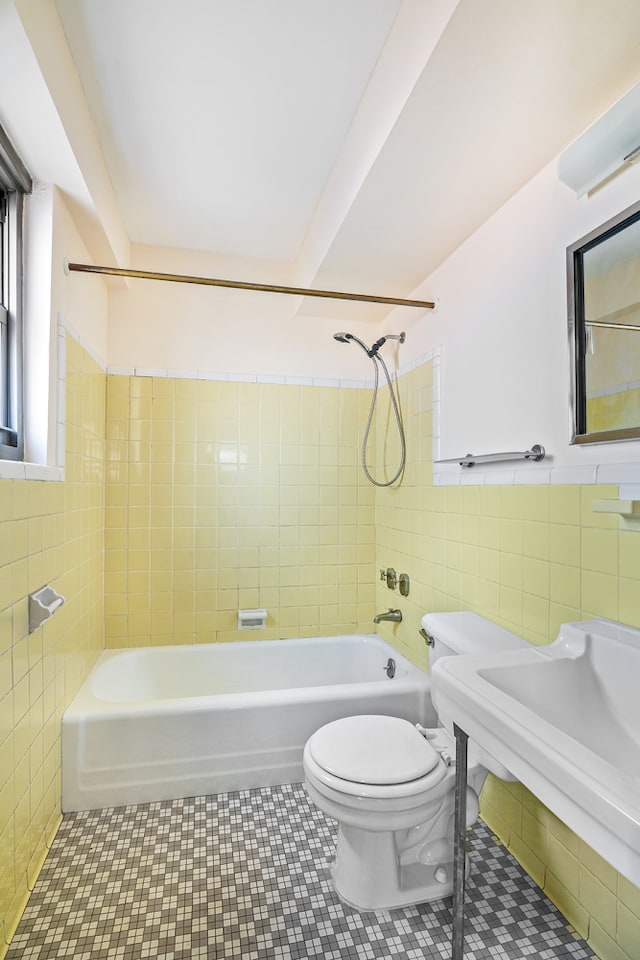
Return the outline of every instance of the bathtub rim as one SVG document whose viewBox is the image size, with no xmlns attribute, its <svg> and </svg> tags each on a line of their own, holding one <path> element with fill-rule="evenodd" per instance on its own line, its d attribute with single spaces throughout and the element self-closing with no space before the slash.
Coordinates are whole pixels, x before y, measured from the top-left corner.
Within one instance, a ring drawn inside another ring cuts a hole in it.
<svg viewBox="0 0 640 960">
<path fill-rule="evenodd" d="M 318 637 L 280 638 L 263 642 L 284 647 L 289 644 L 309 646 L 319 642 L 354 639 L 364 646 L 377 646 L 388 652 L 406 672 L 406 676 L 348 683 L 312 685 L 297 687 L 283 687 L 257 691 L 246 691 L 224 694 L 211 694 L 187 697 L 172 697 L 127 701 L 108 701 L 96 696 L 90 688 L 92 676 L 100 667 L 115 658 L 134 656 L 142 651 L 175 651 L 184 652 L 189 650 L 224 647 L 249 648 L 264 641 L 256 640 L 229 641 L 204 644 L 197 643 L 191 644 L 152 645 L 131 648 L 107 648 L 100 654 L 83 683 L 63 713 L 62 724 L 74 722 L 81 718 L 89 720 L 105 720 L 116 714 L 120 717 L 152 717 L 170 712 L 193 713 L 212 708 L 234 710 L 251 705 L 272 705 L 278 702 L 302 703 L 309 699 L 327 702 L 336 699 L 336 690 L 341 696 L 351 696 L 356 700 L 363 696 L 363 690 L 369 693 L 388 691 L 390 682 L 396 692 L 414 690 L 416 678 L 423 680 L 430 688 L 430 676 L 378 634 L 337 634 Z"/>
</svg>

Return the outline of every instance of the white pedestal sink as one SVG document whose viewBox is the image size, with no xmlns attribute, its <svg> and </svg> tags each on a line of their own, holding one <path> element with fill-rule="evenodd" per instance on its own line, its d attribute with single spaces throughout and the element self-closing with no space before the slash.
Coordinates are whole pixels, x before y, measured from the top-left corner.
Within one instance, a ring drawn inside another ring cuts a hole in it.
<svg viewBox="0 0 640 960">
<path fill-rule="evenodd" d="M 446 657 L 436 663 L 432 672 L 433 693 L 440 720 L 450 728 L 455 723 L 474 741 L 506 768 L 561 819 L 632 883 L 640 887 L 640 631 L 604 619 L 564 624 L 556 641 L 548 646 L 477 656 Z"/>
</svg>

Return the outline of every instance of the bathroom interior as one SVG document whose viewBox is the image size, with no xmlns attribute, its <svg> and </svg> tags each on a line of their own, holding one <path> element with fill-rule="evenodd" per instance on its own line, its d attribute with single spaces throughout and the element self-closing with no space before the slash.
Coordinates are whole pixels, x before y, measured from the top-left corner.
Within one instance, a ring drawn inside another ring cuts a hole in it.
<svg viewBox="0 0 640 960">
<path fill-rule="evenodd" d="M 187 0 L 179 5 L 142 0 L 0 0 L 0 183 L 7 187 L 7 140 L 29 178 L 24 200 L 21 356 L 22 407 L 16 406 L 25 447 L 8 454 L 4 419 L 0 465 L 0 958 L 88 956 L 265 957 L 445 957 L 451 930 L 451 896 L 380 914 L 351 908 L 334 895 L 328 866 L 336 831 L 303 790 L 302 756 L 255 784 L 232 775 L 220 788 L 63 805 L 63 722 L 104 652 L 130 657 L 111 671 L 117 690 L 146 680 L 138 652 L 249 648 L 258 675 L 263 651 L 325 637 L 349 671 L 348 640 L 382 643 L 397 663 L 388 689 L 413 672 L 428 691 L 430 649 L 424 616 L 467 613 L 516 636 L 525 647 L 502 658 L 539 656 L 566 625 L 599 618 L 640 630 L 640 396 L 632 277 L 614 275 L 606 308 L 585 270 L 580 297 L 573 272 L 588 259 L 589 238 L 640 201 L 640 60 L 640 7 L 631 1 L 544 0 L 524 6 L 501 0 L 324 0 Z M 476 851 L 467 883 L 467 957 L 640 959 L 640 873 L 568 823 L 519 777 L 504 780 L 490 773 L 481 789 Z M 213 859 L 165 860 L 148 867 L 199 885 L 210 861 L 227 877 L 229 832 L 242 834 L 246 855 L 217 904 L 189 927 L 177 892 L 161 922 L 182 924 L 171 942 L 115 935 L 113 913 L 96 922 L 91 890 L 76 892 L 88 917 L 62 941 L 59 905 L 45 931 L 38 914 L 56 893 L 55 859 L 68 887 L 89 847 L 104 870 L 95 885 L 108 886 L 127 837 L 159 848 L 173 809 Z M 271 851 L 259 895 L 239 881 L 265 821 L 284 832 Z M 384 713 L 433 727 L 407 693 L 387 708 L 363 699 L 341 678 L 351 702 L 339 716 Z M 241 727 L 260 732 L 270 694 L 257 688 L 254 723 L 232 710 L 223 725 L 233 744 Z M 301 898 L 300 912 L 269 913 L 276 869 Z M 535 936 L 504 916 L 534 900 L 548 910 Z M 630 752 L 631 795 L 639 809 L 637 753 Z M 501 882 L 481 901 L 481 885 L 494 870 Z M 297 728 L 299 721 L 276 711 L 275 725 Z M 314 672 L 293 693 L 304 705 Z M 174 721 L 150 721 L 172 741 Z M 137 740 L 124 718 L 117 743 Z M 626 733 L 638 750 L 638 714 Z"/>
</svg>

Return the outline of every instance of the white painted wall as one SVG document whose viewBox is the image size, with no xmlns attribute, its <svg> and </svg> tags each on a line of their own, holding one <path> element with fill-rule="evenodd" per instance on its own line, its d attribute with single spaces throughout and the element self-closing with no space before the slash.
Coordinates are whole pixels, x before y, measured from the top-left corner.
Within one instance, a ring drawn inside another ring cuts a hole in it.
<svg viewBox="0 0 640 960">
<path fill-rule="evenodd" d="M 108 298 L 106 281 L 102 278 L 77 274 L 72 277 L 65 273 L 64 265 L 65 259 L 74 262 L 89 262 L 90 254 L 61 192 L 54 190 L 54 223 L 52 253 L 52 279 L 51 299 L 55 318 L 62 317 L 66 327 L 101 366 L 106 367 L 107 359 Z"/>
<path fill-rule="evenodd" d="M 108 367 L 118 369 L 168 369 L 209 373 L 370 380 L 372 373 L 371 364 L 361 350 L 334 342 L 333 333 L 346 328 L 368 343 L 376 339 L 378 326 L 332 316 L 332 302 L 327 300 L 325 317 L 295 315 L 301 299 L 287 295 L 247 292 L 192 285 L 133 279 L 124 286 L 110 288 Z M 169 248 L 132 245 L 132 268 L 148 271 L 286 285 L 292 283 L 288 265 Z"/>
<path fill-rule="evenodd" d="M 109 367 L 173 369 L 238 374 L 370 380 L 371 367 L 361 350 L 334 343 L 333 332 L 346 328 L 369 344 L 383 331 L 407 330 L 406 344 L 388 355 L 400 368 L 441 345 L 441 458 L 506 450 L 523 450 L 539 442 L 549 454 L 541 465 L 526 463 L 461 472 L 459 466 L 440 468 L 447 482 L 505 482 L 588 481 L 594 479 L 594 465 L 640 462 L 640 442 L 572 446 L 569 442 L 569 350 L 567 336 L 566 247 L 638 199 L 640 192 L 640 167 L 631 168 L 590 197 L 579 199 L 558 178 L 556 160 L 545 168 L 473 235 L 415 291 L 415 296 L 440 298 L 437 311 L 394 310 L 381 325 L 347 319 L 344 307 L 327 302 L 325 317 L 294 316 L 298 298 L 131 280 L 127 289 L 110 290 Z M 271 282 L 290 282 L 283 264 L 266 265 L 179 250 L 134 246 L 135 266 L 146 269 Z M 598 479 L 611 479 L 602 470 Z"/>
<path fill-rule="evenodd" d="M 64 419 L 60 408 L 65 373 L 58 348 L 59 325 L 63 324 L 102 366 L 106 366 L 107 322 L 107 295 L 104 281 L 98 276 L 90 285 L 83 276 L 75 283 L 69 283 L 64 271 L 64 257 L 87 259 L 88 251 L 76 228 L 60 191 L 50 185 L 36 185 L 32 194 L 27 199 L 25 239 L 25 288 L 24 347 L 25 369 L 24 386 L 25 460 L 31 463 L 53 466 L 61 465 L 58 426 Z"/>
<path fill-rule="evenodd" d="M 441 303 L 434 314 L 410 317 L 404 310 L 402 321 L 408 332 L 402 362 L 441 344 L 441 442 L 439 456 L 445 458 L 507 450 L 523 450 L 538 442 L 546 448 L 549 457 L 540 465 L 527 463 L 462 471 L 457 465 L 440 469 L 447 482 L 510 482 L 534 482 L 578 480 L 577 468 L 584 467 L 583 481 L 588 482 L 594 478 L 593 465 L 626 463 L 634 465 L 619 474 L 622 480 L 640 482 L 640 442 L 570 446 L 569 379 L 569 355 L 567 327 L 566 247 L 633 203 L 640 197 L 640 169 L 633 166 L 591 196 L 580 199 L 558 179 L 556 161 L 546 167 L 474 234 L 415 291 L 415 295 L 437 296 Z M 393 314 L 383 325 L 391 330 L 399 325 Z M 610 479 L 612 474 L 600 469 L 598 480 Z M 572 474 L 562 473 L 562 468 L 572 468 Z"/>
<path fill-rule="evenodd" d="M 414 293 L 427 299 L 440 298 L 437 312 L 395 310 L 381 325 L 346 319 L 344 309 L 327 301 L 325 317 L 293 316 L 299 302 L 294 298 L 132 280 L 127 289 L 111 290 L 108 357 L 110 366 L 118 368 L 158 368 L 238 374 L 369 380 L 372 368 L 360 349 L 335 344 L 332 333 L 346 328 L 370 343 L 383 331 L 407 330 L 407 342 L 394 354 L 400 369 L 438 346 L 442 347 L 440 458 L 527 448 L 539 442 L 549 454 L 541 465 L 526 463 L 461 472 L 459 466 L 441 468 L 441 475 L 452 482 L 526 482 L 611 480 L 610 472 L 594 473 L 594 465 L 630 464 L 620 479 L 639 482 L 640 442 L 572 446 L 570 442 L 569 355 L 567 332 L 566 247 L 637 200 L 640 193 L 640 168 L 633 166 L 591 196 L 580 199 L 557 178 L 557 160 L 546 167 L 445 261 Z M 290 281 L 284 264 L 267 265 L 161 248 L 133 247 L 135 265 L 145 269 L 286 283 Z"/>
</svg>

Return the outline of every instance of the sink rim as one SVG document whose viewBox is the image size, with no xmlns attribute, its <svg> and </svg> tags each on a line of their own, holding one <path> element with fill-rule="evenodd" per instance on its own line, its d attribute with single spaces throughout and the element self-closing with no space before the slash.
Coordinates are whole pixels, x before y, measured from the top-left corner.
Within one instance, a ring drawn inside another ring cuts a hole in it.
<svg viewBox="0 0 640 960">
<path fill-rule="evenodd" d="M 629 679 L 640 665 L 640 652 L 633 658 L 639 662 L 635 663 L 628 658 L 604 672 L 594 666 L 592 652 L 588 647 L 582 656 L 549 656 L 537 658 L 535 663 L 529 661 L 525 668 L 516 663 L 477 667 L 478 678 L 488 682 L 491 687 L 511 698 L 559 732 L 576 741 L 602 759 L 632 778 L 640 776 L 640 714 L 635 686 Z M 622 666 L 626 676 L 618 675 Z"/>
<path fill-rule="evenodd" d="M 614 781 L 619 778 L 626 783 L 637 781 L 640 791 L 640 772 L 636 778 L 621 771 L 612 763 L 544 717 L 536 713 L 534 709 L 507 693 L 484 676 L 486 671 L 512 666 L 526 669 L 526 665 L 547 663 L 551 666 L 555 661 L 539 654 L 537 649 L 511 651 L 497 655 L 469 655 L 443 658 L 433 667 L 432 678 L 439 700 L 441 696 L 440 679 L 443 675 L 454 677 L 469 691 L 478 710 L 484 714 L 500 713 L 506 721 L 515 722 L 525 738 L 530 739 L 533 749 L 539 746 L 539 737 L 532 729 L 531 718 L 540 726 L 540 732 L 546 733 L 550 741 L 553 737 L 557 745 L 565 749 L 557 749 L 571 766 L 575 767 L 580 778 L 591 779 L 587 770 L 576 762 L 576 755 L 584 754 L 611 773 Z M 640 809 L 636 820 L 640 827 Z M 488 708 L 486 700 L 492 704 L 493 710 Z"/>
<path fill-rule="evenodd" d="M 526 668 L 529 664 L 549 662 L 550 658 L 573 656 L 561 633 L 555 645 L 484 654 L 442 658 L 433 666 L 432 682 L 441 721 L 450 728 L 454 722 L 491 755 L 501 762 L 529 789 L 633 883 L 640 884 L 640 778 L 625 772 L 478 674 L 478 670 L 509 666 Z M 587 621 L 588 626 L 593 630 L 594 621 Z"/>
</svg>

